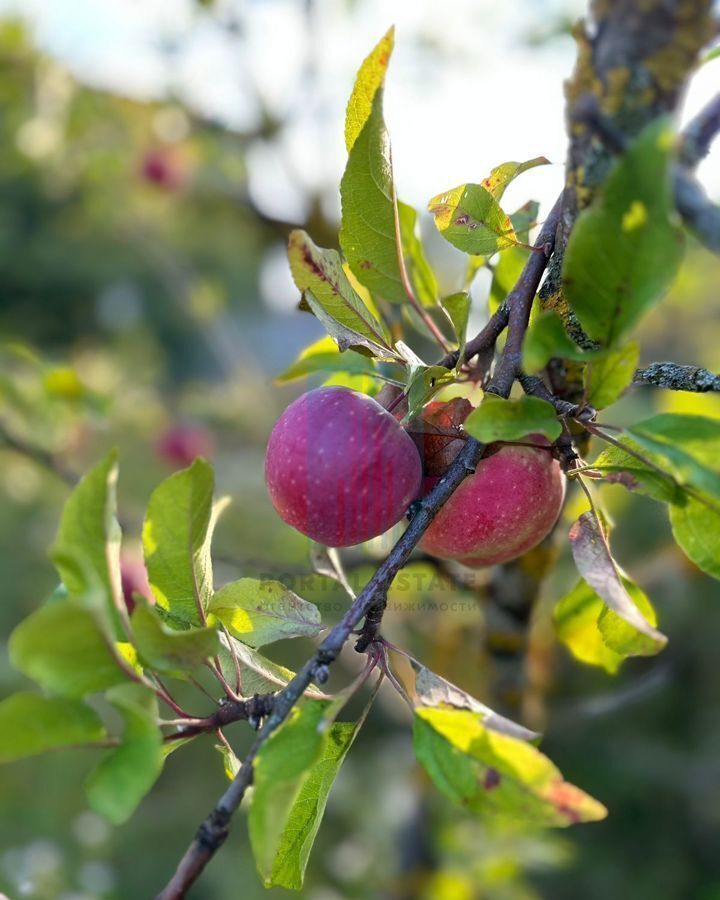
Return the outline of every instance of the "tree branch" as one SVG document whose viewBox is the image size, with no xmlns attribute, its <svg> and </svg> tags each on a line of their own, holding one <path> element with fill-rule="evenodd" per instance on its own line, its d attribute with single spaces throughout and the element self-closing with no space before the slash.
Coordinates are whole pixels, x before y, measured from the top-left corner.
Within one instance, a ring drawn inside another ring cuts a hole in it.
<svg viewBox="0 0 720 900">
<path fill-rule="evenodd" d="M 705 248 L 720 255 L 720 207 L 714 204 L 693 174 L 692 169 L 709 150 L 710 145 L 720 127 L 720 96 L 718 96 L 687 126 L 682 135 L 682 148 L 678 164 L 674 166 L 672 175 L 675 206 L 686 225 Z M 600 138 L 607 149 L 616 155 L 625 152 L 629 143 L 626 137 L 610 118 L 603 114 L 596 98 L 588 93 L 579 98 L 573 111 L 574 121 L 584 123 Z"/>
<path fill-rule="evenodd" d="M 204 718 L 182 720 L 177 730 L 164 738 L 166 742 L 184 739 L 208 732 L 213 732 L 235 722 L 246 720 L 255 728 L 259 727 L 262 720 L 271 714 L 274 703 L 275 693 L 268 694 L 257 694 L 246 700 L 229 700 L 222 703 L 214 713 Z"/>
<path fill-rule="evenodd" d="M 689 365 L 681 365 L 671 362 L 654 362 L 644 368 L 637 369 L 633 380 L 634 384 L 645 384 L 673 390 L 700 393 L 712 391 L 720 392 L 720 374 L 716 374 L 705 368 Z"/>
<path fill-rule="evenodd" d="M 501 304 L 482 329 L 471 341 L 467 342 L 463 354 L 462 361 L 467 362 L 479 353 L 494 347 L 500 335 L 507 326 L 509 318 L 509 306 L 506 298 Z M 439 361 L 438 365 L 448 368 L 453 368 L 457 365 L 460 358 L 460 350 L 454 350 L 446 355 L 443 359 Z"/>
<path fill-rule="evenodd" d="M 272 709 L 235 778 L 201 826 L 173 876 L 155 900 L 181 900 L 227 837 L 231 820 L 252 781 L 254 759 L 265 741 L 283 722 L 313 680 L 322 685 L 327 680 L 329 665 L 336 659 L 352 632 L 371 609 L 386 602 L 388 589 L 440 509 L 467 475 L 474 471 L 486 447 L 474 439 L 469 439 L 445 475 L 430 493 L 418 503 L 407 529 L 342 618 L 332 629 L 315 652 L 284 689 L 275 695 Z M 559 198 L 548 217 L 536 243 L 537 252 L 530 254 L 516 285 L 506 299 L 509 310 L 507 341 L 499 365 L 487 389 L 501 396 L 508 396 L 519 367 L 520 350 L 534 297 L 552 251 L 561 203 Z"/>
<path fill-rule="evenodd" d="M 540 252 L 531 253 L 514 287 L 507 297 L 506 302 L 509 308 L 508 331 L 506 343 L 502 355 L 487 391 L 507 397 L 520 370 L 522 355 L 522 343 L 528 325 L 532 304 L 541 279 L 554 248 L 555 236 L 563 205 L 562 193 L 555 203 L 539 235 L 535 246 Z"/>
<path fill-rule="evenodd" d="M 678 165 L 674 173 L 674 186 L 676 207 L 686 225 L 705 248 L 714 253 L 720 255 L 720 207 L 716 206 L 708 197 L 704 189 L 694 176 Z"/>
<path fill-rule="evenodd" d="M 531 376 L 524 373 L 520 373 L 519 378 L 520 383 L 526 394 L 538 397 L 553 405 L 553 406 L 560 415 L 575 418 L 584 414 L 586 410 L 590 410 L 594 416 L 595 411 L 590 407 L 572 403 L 557 397 L 552 393 L 540 377 L 536 376 Z"/>
<path fill-rule="evenodd" d="M 682 136 L 683 140 L 680 156 L 680 161 L 683 166 L 692 169 L 708 154 L 711 144 L 720 130 L 720 92 L 691 120 L 683 130 Z"/>
</svg>

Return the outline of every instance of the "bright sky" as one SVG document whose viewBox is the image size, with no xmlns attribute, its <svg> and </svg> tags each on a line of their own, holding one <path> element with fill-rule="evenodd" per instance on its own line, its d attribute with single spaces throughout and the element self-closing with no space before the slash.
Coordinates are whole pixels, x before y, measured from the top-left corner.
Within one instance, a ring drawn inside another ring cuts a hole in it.
<svg viewBox="0 0 720 900">
<path fill-rule="evenodd" d="M 481 180 L 497 163 L 545 155 L 555 164 L 529 171 L 509 187 L 503 204 L 509 211 L 531 198 L 541 201 L 541 220 L 561 189 L 566 145 L 562 84 L 574 65 L 575 47 L 563 26 L 583 15 L 588 0 L 314 0 L 215 0 L 215 14 L 240 23 L 242 36 L 229 40 L 227 30 L 198 12 L 194 0 L 0 0 L 0 12 L 22 14 L 32 25 L 38 45 L 70 68 L 80 80 L 139 99 L 179 97 L 201 112 L 237 129 L 252 128 L 261 104 L 286 122 L 281 141 L 252 143 L 247 153 L 249 187 L 255 203 L 267 214 L 289 222 L 302 222 L 309 189 L 324 196 L 328 213 L 340 219 L 338 186 L 346 160 L 343 133 L 344 111 L 358 65 L 391 24 L 396 25 L 396 46 L 386 83 L 385 116 L 391 135 L 395 177 L 400 198 L 424 211 L 428 198 L 460 183 Z M 277 312 L 293 312 L 298 295 L 289 275 L 283 244 L 269 247 L 260 266 L 260 290 L 266 305 Z M 446 291 L 456 290 L 465 265 L 461 254 L 439 239 L 425 217 L 427 248 Z M 718 89 L 719 58 L 701 68 L 692 81 L 682 118 L 687 121 Z M 720 142 L 698 171 L 712 197 L 720 197 Z M 488 290 L 481 272 L 472 290 L 480 296 Z"/>
<path fill-rule="evenodd" d="M 585 0 L 444 0 L 315 0 L 310 28 L 303 0 L 221 0 L 215 8 L 238 14 L 246 38 L 233 46 L 222 31 L 204 23 L 190 0 L 9 0 L 0 0 L 0 11 L 21 11 L 33 23 L 38 44 L 67 64 L 79 77 L 110 89 L 140 97 L 163 96 L 170 87 L 199 108 L 239 128 L 253 123 L 258 94 L 271 109 L 289 114 L 291 123 L 280 150 L 258 145 L 251 155 L 252 190 L 269 212 L 295 220 L 301 200 L 293 186 L 298 181 L 327 188 L 331 204 L 344 166 L 343 115 L 355 68 L 390 24 L 396 24 L 396 48 L 386 88 L 386 118 L 391 132 L 396 178 L 402 198 L 422 208 L 430 196 L 466 180 L 480 181 L 492 166 L 502 161 L 545 155 L 558 165 L 529 172 L 508 191 L 507 206 L 534 196 L 546 205 L 557 195 L 565 151 L 562 82 L 573 66 L 574 46 L 569 37 L 558 37 L 538 46 L 529 46 L 527 38 L 551 29 L 562 17 L 574 19 L 585 10 Z M 717 90 L 720 59 L 705 66 L 695 78 L 687 100 L 685 119 Z M 720 147 L 700 172 L 713 195 L 720 194 Z"/>
</svg>

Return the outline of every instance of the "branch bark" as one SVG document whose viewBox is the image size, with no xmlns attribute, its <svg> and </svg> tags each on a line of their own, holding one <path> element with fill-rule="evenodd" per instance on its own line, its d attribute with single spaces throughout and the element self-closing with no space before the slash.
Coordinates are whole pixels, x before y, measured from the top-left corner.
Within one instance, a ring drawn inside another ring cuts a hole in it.
<svg viewBox="0 0 720 900">
<path fill-rule="evenodd" d="M 259 727 L 262 720 L 272 713 L 275 700 L 275 693 L 268 694 L 257 694 L 246 700 L 226 700 L 212 715 L 202 718 L 184 720 L 176 731 L 166 736 L 165 741 L 170 742 L 196 736 L 203 733 L 212 732 L 238 721 L 246 720 L 254 727 Z"/>
<path fill-rule="evenodd" d="M 637 369 L 633 380 L 634 384 L 645 384 L 672 390 L 700 393 L 712 391 L 720 391 L 720 374 L 716 374 L 705 368 L 689 365 L 681 365 L 671 362 L 654 362 L 646 367 Z"/>
</svg>

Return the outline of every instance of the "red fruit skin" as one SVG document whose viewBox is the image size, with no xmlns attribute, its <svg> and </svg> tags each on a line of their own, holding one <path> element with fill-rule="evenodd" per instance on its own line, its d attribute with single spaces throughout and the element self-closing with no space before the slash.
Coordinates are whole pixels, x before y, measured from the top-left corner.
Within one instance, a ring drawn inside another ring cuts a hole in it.
<svg viewBox="0 0 720 900">
<path fill-rule="evenodd" d="M 171 148 L 156 147 L 147 151 L 142 158 L 140 166 L 140 172 L 144 180 L 163 190 L 170 192 L 178 190 L 183 186 L 186 180 L 186 169 L 185 164 L 178 153 Z"/>
<path fill-rule="evenodd" d="M 215 448 L 212 434 L 202 426 L 186 424 L 175 424 L 168 428 L 157 441 L 155 448 L 158 456 L 172 467 L 177 469 L 188 467 L 197 456 L 212 457 Z"/>
<path fill-rule="evenodd" d="M 480 461 L 475 473 L 464 480 L 441 509 L 424 535 L 420 545 L 427 553 L 442 558 L 456 559 L 471 567 L 487 566 L 511 561 L 536 546 L 551 531 L 561 511 L 565 493 L 565 481 L 560 465 L 547 449 L 507 444 Z"/>
<path fill-rule="evenodd" d="M 120 564 L 121 570 L 121 582 L 123 595 L 128 612 L 132 614 L 136 605 L 133 593 L 143 595 L 151 605 L 154 601 L 145 566 L 141 560 L 128 557 L 123 557 Z"/>
<path fill-rule="evenodd" d="M 267 487 L 275 509 L 284 521 L 314 540 L 331 547 L 350 546 L 378 536 L 400 521 L 419 490 L 421 479 L 421 462 L 415 445 L 392 415 L 371 398 L 342 387 L 322 387 L 302 395 L 285 410 L 272 431 L 266 453 L 265 475 Z"/>
</svg>

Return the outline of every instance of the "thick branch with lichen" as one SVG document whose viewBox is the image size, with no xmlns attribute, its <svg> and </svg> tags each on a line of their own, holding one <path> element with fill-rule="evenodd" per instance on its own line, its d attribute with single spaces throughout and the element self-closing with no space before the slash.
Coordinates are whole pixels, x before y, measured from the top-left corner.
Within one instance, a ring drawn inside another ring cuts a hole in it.
<svg viewBox="0 0 720 900">
<path fill-rule="evenodd" d="M 720 392 L 720 374 L 716 374 L 705 368 L 689 365 L 681 365 L 671 362 L 655 362 L 643 368 L 637 369 L 633 380 L 635 384 L 645 384 L 672 390 L 699 393 L 714 391 Z"/>
</svg>

